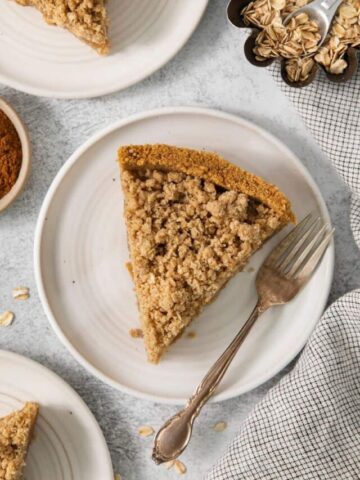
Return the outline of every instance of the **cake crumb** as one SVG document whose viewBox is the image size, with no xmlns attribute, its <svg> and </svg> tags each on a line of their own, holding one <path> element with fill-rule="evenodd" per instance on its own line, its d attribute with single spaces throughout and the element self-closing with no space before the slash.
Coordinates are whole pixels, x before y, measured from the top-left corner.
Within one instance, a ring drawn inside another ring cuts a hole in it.
<svg viewBox="0 0 360 480">
<path fill-rule="evenodd" d="M 188 336 L 186 337 L 192 339 L 196 337 L 196 333 L 195 331 L 192 331 L 188 332 L 186 336 Z"/>
<path fill-rule="evenodd" d="M 129 333 L 131 337 L 136 339 L 141 338 L 143 338 L 143 330 L 139 328 L 133 328 L 129 330 Z"/>
<path fill-rule="evenodd" d="M 126 261 L 125 266 L 132 278 L 133 278 L 133 267 L 131 262 L 129 262 L 131 261 L 127 262 Z"/>
</svg>

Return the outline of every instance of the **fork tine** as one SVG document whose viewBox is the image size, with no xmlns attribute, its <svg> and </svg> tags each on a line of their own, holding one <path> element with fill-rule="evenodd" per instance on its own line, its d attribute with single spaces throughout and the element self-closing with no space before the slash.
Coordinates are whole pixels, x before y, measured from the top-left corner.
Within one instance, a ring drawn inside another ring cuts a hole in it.
<svg viewBox="0 0 360 480">
<path fill-rule="evenodd" d="M 282 271 L 288 270 L 292 263 L 301 252 L 304 247 L 311 241 L 318 231 L 319 226 L 321 226 L 321 220 L 319 217 L 314 220 L 296 242 L 292 242 L 287 249 L 280 263 L 278 263 L 277 268 Z"/>
<path fill-rule="evenodd" d="M 307 242 L 303 243 L 300 248 L 296 253 L 296 255 L 293 254 L 291 259 L 286 266 L 283 271 L 285 275 L 292 276 L 302 264 L 303 262 L 308 256 L 317 246 L 321 240 L 324 234 L 328 229 L 329 225 L 324 225 L 316 233 L 316 229 L 313 235 L 311 235 Z"/>
<path fill-rule="evenodd" d="M 313 218 L 313 213 L 310 213 L 294 228 L 291 231 L 272 251 L 266 259 L 266 263 L 269 265 L 273 265 L 279 262 L 283 257 L 286 253 L 290 245 L 300 237 L 303 233 L 310 220 Z"/>
<path fill-rule="evenodd" d="M 305 278 L 310 276 L 314 271 L 318 265 L 330 242 L 333 236 L 335 230 L 333 227 L 325 236 L 322 240 L 310 254 L 302 263 L 298 268 L 293 277 L 301 277 Z"/>
</svg>

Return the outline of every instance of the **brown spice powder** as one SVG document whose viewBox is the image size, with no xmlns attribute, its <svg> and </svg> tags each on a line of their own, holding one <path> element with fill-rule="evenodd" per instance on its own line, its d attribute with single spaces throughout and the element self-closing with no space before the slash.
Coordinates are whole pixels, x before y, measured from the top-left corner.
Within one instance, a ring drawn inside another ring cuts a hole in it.
<svg viewBox="0 0 360 480">
<path fill-rule="evenodd" d="M 22 150 L 20 138 L 14 126 L 10 120 L 2 110 L 0 110 L 0 198 L 6 195 L 11 189 L 17 180 L 20 170 L 22 162 Z"/>
</svg>

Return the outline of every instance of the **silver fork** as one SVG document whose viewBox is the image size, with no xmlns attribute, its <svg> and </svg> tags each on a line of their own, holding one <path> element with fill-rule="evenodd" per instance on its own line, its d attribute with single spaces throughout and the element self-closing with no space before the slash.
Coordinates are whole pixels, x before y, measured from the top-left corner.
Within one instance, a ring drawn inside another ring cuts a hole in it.
<svg viewBox="0 0 360 480">
<path fill-rule="evenodd" d="M 276 246 L 265 260 L 257 274 L 256 281 L 256 287 L 258 295 L 258 301 L 252 313 L 229 346 L 211 368 L 202 381 L 184 409 L 166 421 L 157 433 L 155 438 L 152 458 L 158 464 L 175 459 L 184 451 L 190 441 L 194 421 L 204 405 L 212 395 L 222 379 L 230 364 L 258 317 L 270 307 L 286 303 L 293 299 L 310 278 L 314 272 L 330 242 L 334 231 L 331 227 L 313 214 L 309 214 Z"/>
</svg>

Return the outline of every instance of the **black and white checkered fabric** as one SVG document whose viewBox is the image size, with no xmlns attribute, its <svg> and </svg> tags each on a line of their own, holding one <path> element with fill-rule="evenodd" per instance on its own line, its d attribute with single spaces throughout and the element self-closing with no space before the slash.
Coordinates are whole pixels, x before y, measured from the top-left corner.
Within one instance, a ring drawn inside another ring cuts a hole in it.
<svg viewBox="0 0 360 480">
<path fill-rule="evenodd" d="M 349 82 L 337 84 L 329 81 L 323 72 L 319 73 L 313 83 L 302 89 L 297 89 L 287 86 L 281 78 L 278 65 L 274 64 L 272 71 L 273 77 L 282 90 L 292 101 L 316 140 L 335 166 L 342 177 L 349 186 L 352 192 L 352 202 L 351 223 L 356 241 L 360 249 L 360 68 L 357 73 Z"/>
<path fill-rule="evenodd" d="M 273 388 L 256 407 L 241 427 L 239 434 L 206 478 L 212 480 L 360 480 L 360 289 L 342 297 L 327 310 L 319 322 L 294 369 Z M 290 88 L 281 81 L 277 66 L 272 72 L 281 89 L 289 96 L 314 136 L 352 190 L 352 201 L 351 222 L 355 238 L 360 248 L 360 73 L 347 84 L 330 84 L 325 77 L 317 78 L 313 84 L 300 90 Z"/>
</svg>

